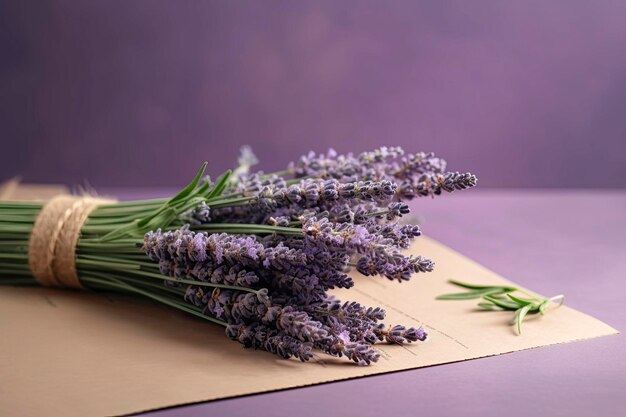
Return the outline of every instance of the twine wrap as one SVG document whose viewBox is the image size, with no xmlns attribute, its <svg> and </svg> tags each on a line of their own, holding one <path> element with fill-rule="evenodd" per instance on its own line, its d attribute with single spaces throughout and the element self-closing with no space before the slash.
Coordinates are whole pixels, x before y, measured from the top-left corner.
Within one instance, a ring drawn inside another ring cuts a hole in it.
<svg viewBox="0 0 626 417">
<path fill-rule="evenodd" d="M 52 199 L 43 206 L 36 220 L 30 236 L 28 250 L 28 263 L 32 274 L 42 286 L 74 288 L 83 288 L 77 275 L 75 259 L 76 255 L 76 245 L 80 236 L 81 229 L 92 210 L 101 204 L 107 204 L 114 201 L 86 196 L 74 196 L 62 195 Z"/>
</svg>

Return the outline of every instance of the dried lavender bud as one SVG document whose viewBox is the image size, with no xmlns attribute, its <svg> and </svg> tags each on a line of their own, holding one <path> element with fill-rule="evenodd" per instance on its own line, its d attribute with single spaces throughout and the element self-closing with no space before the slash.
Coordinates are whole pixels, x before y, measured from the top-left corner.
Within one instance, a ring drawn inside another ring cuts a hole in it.
<svg viewBox="0 0 626 417">
<path fill-rule="evenodd" d="M 392 247 L 405 249 L 410 246 L 412 240 L 421 235 L 421 231 L 419 227 L 420 226 L 407 224 L 408 225 L 400 225 L 396 223 L 385 223 L 381 224 L 374 222 L 369 222 L 364 225 L 370 234 L 377 234 L 389 241 Z"/>
<path fill-rule="evenodd" d="M 424 341 L 428 338 L 427 334 L 421 326 L 417 328 L 410 327 L 403 332 L 402 337 L 408 342 Z"/>
<path fill-rule="evenodd" d="M 205 291 L 203 287 L 195 286 L 188 286 L 185 291 L 184 300 L 189 303 L 194 305 L 197 307 L 202 307 L 205 303 L 203 300 L 205 296 Z"/>
<path fill-rule="evenodd" d="M 290 336 L 284 335 L 281 331 L 277 335 L 269 339 L 266 343 L 266 350 L 273 351 L 280 356 L 283 357 L 290 355 L 299 359 L 303 362 L 310 360 L 313 356 L 311 344 L 299 341 Z"/>
<path fill-rule="evenodd" d="M 371 219 L 370 215 L 375 209 L 374 207 L 365 205 L 355 207 L 354 218 L 354 224 L 363 224 L 368 223 Z"/>
<path fill-rule="evenodd" d="M 408 205 L 404 203 L 400 202 L 393 202 L 388 205 L 388 211 L 386 217 L 388 221 L 392 221 L 399 217 L 410 213 L 410 209 Z"/>
<path fill-rule="evenodd" d="M 470 173 L 463 174 L 456 172 L 450 172 L 443 174 L 424 174 L 419 177 L 415 183 L 408 181 L 401 184 L 398 190 L 398 195 L 404 199 L 410 199 L 417 197 L 440 195 L 442 191 L 451 192 L 476 186 L 477 182 L 476 176 Z"/>
<path fill-rule="evenodd" d="M 369 320 L 375 321 L 384 319 L 385 315 L 385 310 L 379 307 L 371 308 L 373 307 L 365 307 L 354 301 L 347 301 L 342 304 L 339 300 L 333 299 L 326 299 L 322 305 L 324 309 L 328 311 L 329 314 L 341 320 L 344 320 L 351 317 L 356 317 L 365 318 Z"/>
<path fill-rule="evenodd" d="M 439 195 L 442 191 L 451 192 L 468 188 L 475 186 L 477 182 L 476 178 L 473 174 L 467 173 L 463 174 L 456 172 L 449 172 L 444 175 L 442 174 L 425 174 L 418 178 L 418 184 L 422 184 L 424 189 L 428 191 L 430 194 Z"/>
<path fill-rule="evenodd" d="M 349 359 L 361 366 L 368 365 L 374 362 L 377 362 L 380 356 L 379 352 L 367 344 L 357 343 L 349 343 L 344 346 L 342 353 Z"/>
<path fill-rule="evenodd" d="M 477 177 L 470 173 L 463 173 L 453 172 L 449 173 L 446 173 L 443 182 L 440 187 L 447 192 L 451 192 L 455 190 L 461 190 L 472 187 L 476 186 L 477 182 Z"/>
<path fill-rule="evenodd" d="M 276 321 L 277 328 L 284 331 L 289 335 L 301 341 L 314 342 L 322 341 L 328 337 L 328 333 L 319 322 L 312 320 L 308 314 L 302 311 L 297 310 L 291 306 L 286 306 L 281 311 Z"/>
<path fill-rule="evenodd" d="M 260 279 L 256 272 L 248 271 L 239 265 L 230 266 L 226 265 L 222 265 L 215 268 L 210 275 L 209 281 L 213 283 L 220 283 L 242 287 L 253 288 L 255 284 L 259 282 Z"/>
<path fill-rule="evenodd" d="M 329 220 L 335 223 L 353 223 L 355 214 L 351 207 L 347 204 L 339 204 L 332 207 L 329 212 Z"/>
<path fill-rule="evenodd" d="M 369 307 L 364 313 L 369 319 L 373 321 L 384 320 L 384 319 L 386 315 L 386 311 L 383 309 L 379 307 Z"/>
<path fill-rule="evenodd" d="M 426 341 L 427 335 L 422 327 L 416 328 L 411 327 L 407 329 L 405 326 L 400 325 L 396 325 L 388 330 L 381 330 L 377 331 L 378 336 L 380 340 L 385 340 L 389 343 L 401 344 L 414 342 L 419 340 L 420 341 Z"/>
<path fill-rule="evenodd" d="M 407 225 L 402 225 L 400 228 L 400 232 L 405 235 L 408 239 L 413 239 L 417 237 L 421 236 L 421 231 L 418 225 L 417 225 L 405 224 Z"/>
<path fill-rule="evenodd" d="M 390 199 L 395 193 L 397 188 L 396 184 L 386 180 L 377 182 L 369 181 L 362 181 L 340 185 L 339 195 L 345 199 L 358 199 L 364 201 L 384 201 Z"/>
</svg>

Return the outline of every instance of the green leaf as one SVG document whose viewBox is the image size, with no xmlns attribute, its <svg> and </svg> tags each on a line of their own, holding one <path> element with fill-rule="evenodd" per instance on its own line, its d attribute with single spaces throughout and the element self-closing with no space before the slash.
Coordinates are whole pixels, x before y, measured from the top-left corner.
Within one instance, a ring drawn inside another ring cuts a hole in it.
<svg viewBox="0 0 626 417">
<path fill-rule="evenodd" d="M 454 280 L 447 281 L 451 284 L 461 287 L 469 289 L 473 289 L 478 290 L 487 288 L 491 288 L 492 286 L 479 285 L 475 285 L 462 282 Z"/>
<path fill-rule="evenodd" d="M 530 304 L 525 306 L 516 311 L 516 317 L 518 333 L 519 334 L 521 335 L 521 325 L 526 315 L 530 309 L 531 308 Z"/>
<path fill-rule="evenodd" d="M 196 175 L 192 181 L 182 190 L 168 201 L 169 204 L 172 204 L 184 199 L 194 190 L 202 178 L 208 162 L 204 162 Z"/>
<path fill-rule="evenodd" d="M 152 220 L 165 211 L 170 209 L 173 206 L 179 205 L 192 196 L 207 166 L 207 162 L 204 162 L 200 169 L 192 181 L 186 187 L 173 197 L 167 201 L 150 215 L 143 218 L 138 221 L 137 225 L 141 228 L 152 222 Z M 163 225 L 164 227 L 168 225 Z"/>
<path fill-rule="evenodd" d="M 101 242 L 109 242 L 120 238 L 132 236 L 136 237 L 140 237 L 148 231 L 169 226 L 177 217 L 176 211 L 170 207 L 164 207 L 156 213 L 141 220 L 135 220 L 128 224 L 120 227 L 108 233 L 101 238 Z"/>
<path fill-rule="evenodd" d="M 494 294 L 501 294 L 504 290 L 500 287 L 491 288 L 493 287 L 488 287 L 483 289 L 475 291 L 471 291 L 463 293 L 444 294 L 436 298 L 442 300 L 455 300 L 472 299 L 479 298 L 485 295 Z"/>
<path fill-rule="evenodd" d="M 232 170 L 228 170 L 218 178 L 213 188 L 209 193 L 206 198 L 209 200 L 222 194 L 228 185 L 228 180 L 232 174 Z"/>
<path fill-rule="evenodd" d="M 475 285 L 454 280 L 449 280 L 448 282 L 454 285 L 464 288 L 477 290 L 488 289 L 493 289 L 498 288 L 502 289 L 502 292 L 512 292 L 517 290 L 517 288 L 508 286 L 504 286 L 482 285 Z"/>
<path fill-rule="evenodd" d="M 146 224 L 140 227 L 137 227 L 137 233 L 143 234 L 151 230 L 152 230 L 169 226 L 177 217 L 177 212 L 172 208 L 167 208 L 162 212 L 155 216 Z"/>
<path fill-rule="evenodd" d="M 500 310 L 502 309 L 498 306 L 492 303 L 484 302 L 480 302 L 482 303 L 478 303 L 478 306 L 483 309 L 488 310 Z"/>
<path fill-rule="evenodd" d="M 437 297 L 438 300 L 455 300 L 474 299 L 482 297 L 483 293 L 482 291 L 472 291 L 468 292 L 460 293 L 445 294 Z"/>
<path fill-rule="evenodd" d="M 521 307 L 532 304 L 535 300 L 532 300 L 524 299 L 514 296 L 510 294 L 506 294 L 510 299 L 516 303 Z"/>
<path fill-rule="evenodd" d="M 211 185 L 210 181 L 210 177 L 205 177 L 205 180 L 201 181 L 203 182 L 197 186 L 190 194 L 190 196 L 204 196 L 204 194 L 208 193 Z"/>
<path fill-rule="evenodd" d="M 514 302 L 507 299 L 497 297 L 490 295 L 486 295 L 482 297 L 488 301 L 492 302 L 494 304 L 507 310 L 516 310 L 519 308 L 518 304 Z"/>
</svg>

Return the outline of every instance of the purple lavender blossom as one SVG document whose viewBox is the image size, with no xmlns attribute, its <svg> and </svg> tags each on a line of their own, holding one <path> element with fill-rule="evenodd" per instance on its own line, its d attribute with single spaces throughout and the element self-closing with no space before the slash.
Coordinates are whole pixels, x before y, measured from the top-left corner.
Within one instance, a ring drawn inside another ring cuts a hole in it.
<svg viewBox="0 0 626 417">
<path fill-rule="evenodd" d="M 392 202 L 387 207 L 388 213 L 387 211 L 386 217 L 388 221 L 394 221 L 395 219 L 407 214 L 410 213 L 410 209 L 408 205 L 404 203 L 400 202 Z"/>
<path fill-rule="evenodd" d="M 449 172 L 444 174 L 424 174 L 414 180 L 406 180 L 400 184 L 397 193 L 401 199 L 409 200 L 418 197 L 441 195 L 443 191 L 448 192 L 452 192 L 456 190 L 462 190 L 476 186 L 477 182 L 476 176 L 470 173 Z"/>
<path fill-rule="evenodd" d="M 379 330 L 377 333 L 379 340 L 385 340 L 389 343 L 396 344 L 400 344 L 409 343 L 417 341 L 424 341 L 427 339 L 427 335 L 422 327 L 416 328 L 411 327 L 407 328 L 401 325 L 396 325 L 387 330 Z"/>
</svg>

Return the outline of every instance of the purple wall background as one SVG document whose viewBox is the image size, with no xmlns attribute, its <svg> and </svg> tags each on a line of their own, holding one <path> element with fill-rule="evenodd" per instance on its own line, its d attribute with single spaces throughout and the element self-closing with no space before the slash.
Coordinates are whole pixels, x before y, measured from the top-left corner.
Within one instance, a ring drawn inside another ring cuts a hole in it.
<svg viewBox="0 0 626 417">
<path fill-rule="evenodd" d="M 251 144 L 261 158 L 264 170 L 278 169 L 308 149 L 364 150 L 383 144 L 399 144 L 410 150 L 433 150 L 448 160 L 452 169 L 477 172 L 482 186 L 545 187 L 626 187 L 626 2 L 622 1 L 371 1 L 315 2 L 243 1 L 0 1 L 0 123 L 1 129 L 0 178 L 22 173 L 25 180 L 78 184 L 88 181 L 94 186 L 129 185 L 179 185 L 191 177 L 202 160 L 210 160 L 210 172 L 217 173 L 233 165 L 241 144 Z"/>
</svg>

